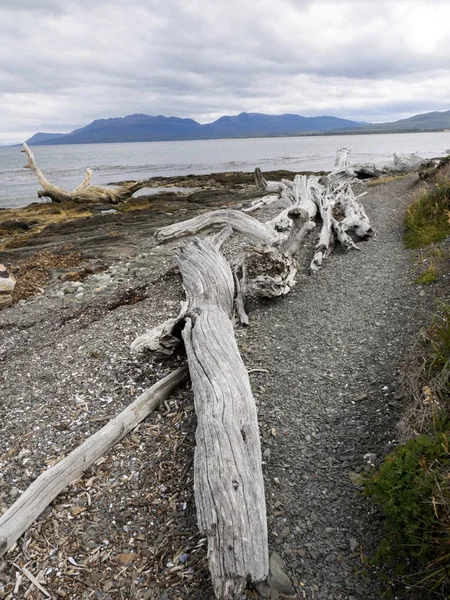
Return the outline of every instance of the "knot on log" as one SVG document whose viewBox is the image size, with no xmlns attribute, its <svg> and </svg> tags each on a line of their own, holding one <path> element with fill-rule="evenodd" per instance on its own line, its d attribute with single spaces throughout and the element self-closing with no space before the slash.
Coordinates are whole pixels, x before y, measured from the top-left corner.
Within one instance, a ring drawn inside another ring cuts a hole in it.
<svg viewBox="0 0 450 600">
<path fill-rule="evenodd" d="M 246 258 L 247 290 L 256 296 L 263 297 L 278 297 L 287 294 L 294 285 L 294 280 L 298 265 L 296 260 L 284 252 L 280 252 L 276 247 L 254 247 Z"/>
<path fill-rule="evenodd" d="M 294 207 L 288 212 L 288 216 L 293 222 L 300 221 L 305 222 L 309 220 L 309 216 L 307 211 L 300 207 Z"/>
</svg>

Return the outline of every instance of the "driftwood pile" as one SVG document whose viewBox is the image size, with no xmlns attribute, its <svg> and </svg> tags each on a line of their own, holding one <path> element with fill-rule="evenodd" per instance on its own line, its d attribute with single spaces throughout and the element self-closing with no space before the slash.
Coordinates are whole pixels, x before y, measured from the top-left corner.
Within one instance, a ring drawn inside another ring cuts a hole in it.
<svg viewBox="0 0 450 600">
<path fill-rule="evenodd" d="M 384 162 L 369 162 L 365 163 L 349 164 L 347 159 L 348 155 L 348 150 L 344 148 L 338 151 L 335 167 L 335 169 L 340 169 L 342 176 L 356 177 L 359 179 L 363 179 L 393 175 L 405 174 L 414 171 L 419 171 L 424 168 L 432 168 L 437 166 L 441 159 L 424 159 L 417 153 L 403 155 L 393 154 L 393 158 Z"/>
<path fill-rule="evenodd" d="M 298 263 L 296 257 L 305 237 L 315 226 L 314 218 L 319 215 L 322 223 L 319 239 L 310 267 L 312 273 L 316 273 L 337 242 L 348 250 L 358 248 L 354 240 L 369 237 L 373 232 L 363 206 L 353 192 L 348 177 L 343 178 L 338 170 L 323 178 L 298 176 L 293 181 L 267 182 L 256 168 L 256 183 L 269 194 L 244 211 L 218 210 L 161 229 L 154 234 L 160 242 L 219 228 L 219 233 L 205 238 L 196 238 L 180 246 L 176 253 L 186 295 L 180 314 L 139 337 L 131 346 L 134 351 L 150 350 L 159 356 L 170 355 L 184 341 L 193 388 L 198 422 L 194 468 L 195 493 L 199 527 L 207 536 L 209 565 L 217 599 L 228 600 L 239 598 L 248 582 L 261 582 L 267 578 L 269 569 L 266 515 L 257 415 L 247 373 L 237 348 L 232 323 L 235 312 L 242 324 L 248 323 L 245 307 L 245 296 L 279 297 L 287 294 L 294 284 Z M 254 245 L 230 264 L 219 250 L 234 231 L 244 234 Z M 282 211 L 271 221 L 262 223 L 248 214 L 259 206 L 280 203 Z"/>
<path fill-rule="evenodd" d="M 359 196 L 355 196 L 351 186 L 356 172 L 347 164 L 347 153 L 344 148 L 338 154 L 334 170 L 327 177 L 309 177 L 297 175 L 293 181 L 269 182 L 256 168 L 255 176 L 257 184 L 267 194 L 245 210 L 219 210 L 202 214 L 192 219 L 160 229 L 155 235 L 160 242 L 198 234 L 207 230 L 218 229 L 218 233 L 181 243 L 176 253 L 186 295 L 180 314 L 139 337 L 132 345 L 132 351 L 148 350 L 160 356 L 170 356 L 178 345 L 184 344 L 193 388 L 198 422 L 194 468 L 195 493 L 199 527 L 208 537 L 208 560 L 216 595 L 219 600 L 237 600 L 249 582 L 264 582 L 269 574 L 269 565 L 266 512 L 257 416 L 248 375 L 238 350 L 233 329 L 234 315 L 244 324 L 248 324 L 244 301 L 247 296 L 279 297 L 287 294 L 293 287 L 298 266 L 298 255 L 305 237 L 319 222 L 321 229 L 309 271 L 316 274 L 336 243 L 348 250 L 357 249 L 357 241 L 372 235 L 373 231 Z M 179 370 L 155 386 L 72 453 L 40 476 L 0 519 L 0 557 L 6 552 L 64 487 L 135 426 L 164 398 L 185 381 L 186 373 Z M 229 263 L 220 250 L 224 243 L 235 231 L 243 234 L 251 242 L 243 254 Z M 28 147 L 23 145 L 31 167 L 44 189 L 40 195 L 49 197 L 54 201 L 65 201 L 67 193 L 49 183 L 39 170 Z M 249 214 L 260 206 L 278 206 L 281 210 L 274 219 L 262 223 Z M 90 174 L 73 193 L 81 197 L 87 189 L 103 201 L 103 191 L 89 187 Z"/>
</svg>

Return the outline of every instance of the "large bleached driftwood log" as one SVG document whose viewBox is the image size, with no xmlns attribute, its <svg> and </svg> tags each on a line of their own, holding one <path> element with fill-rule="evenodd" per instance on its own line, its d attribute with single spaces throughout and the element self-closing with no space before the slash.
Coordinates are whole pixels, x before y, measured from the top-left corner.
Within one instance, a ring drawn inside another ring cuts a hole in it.
<svg viewBox="0 0 450 600">
<path fill-rule="evenodd" d="M 235 600 L 240 596 L 248 581 L 259 582 L 268 575 L 268 547 L 265 500 L 261 461 L 261 453 L 256 408 L 250 386 L 248 375 L 237 348 L 231 318 L 233 313 L 234 287 L 233 275 L 229 265 L 218 249 L 219 244 L 208 239 L 193 241 L 178 252 L 178 262 L 189 303 L 183 337 L 186 348 L 193 389 L 198 423 L 194 467 L 194 483 L 199 529 L 207 534 L 208 542 L 208 561 L 216 596 L 222 600 Z"/>
<path fill-rule="evenodd" d="M 70 202 L 83 202 L 90 203 L 94 202 L 111 203 L 117 203 L 125 201 L 131 198 L 134 193 L 147 185 L 146 180 L 131 182 L 125 184 L 114 188 L 110 188 L 101 186 L 90 186 L 90 182 L 92 173 L 91 169 L 87 169 L 85 178 L 81 184 L 72 191 L 68 191 L 58 186 L 51 183 L 39 168 L 32 152 L 25 142 L 22 151 L 26 153 L 28 158 L 26 168 L 31 169 L 36 176 L 43 189 L 36 192 L 39 198 L 48 198 L 53 202 L 57 203 Z"/>
<path fill-rule="evenodd" d="M 6 512 L 0 519 L 0 558 L 22 534 L 26 531 L 45 509 L 70 483 L 79 478 L 81 474 L 118 442 L 154 410 L 180 386 L 187 380 L 187 369 L 183 367 L 178 369 L 154 385 L 140 396 L 116 417 L 89 438 L 81 445 L 56 464 L 42 473 L 25 491 L 22 495 Z"/>
<path fill-rule="evenodd" d="M 236 344 L 231 318 L 234 310 L 235 285 L 232 271 L 229 264 L 219 250 L 222 243 L 233 232 L 228 226 L 220 234 L 203 239 L 196 239 L 180 248 L 176 254 L 188 302 L 183 309 L 184 328 L 182 334 L 187 354 L 198 421 L 194 467 L 194 485 L 199 528 L 208 537 L 208 561 L 216 596 L 221 600 L 234 600 L 239 598 L 248 581 L 259 582 L 268 575 L 268 549 L 266 515 L 260 444 L 256 410 L 247 373 Z"/>
</svg>

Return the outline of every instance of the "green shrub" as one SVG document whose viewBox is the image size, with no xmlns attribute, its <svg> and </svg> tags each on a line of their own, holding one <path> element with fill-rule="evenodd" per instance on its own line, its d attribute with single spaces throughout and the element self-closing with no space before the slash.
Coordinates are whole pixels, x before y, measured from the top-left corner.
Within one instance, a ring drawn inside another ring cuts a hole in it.
<svg viewBox="0 0 450 600">
<path fill-rule="evenodd" d="M 387 457 L 379 470 L 365 481 L 365 493 L 376 501 L 382 508 L 385 519 L 385 536 L 378 553 L 378 558 L 389 561 L 397 561 L 404 558 L 411 559 L 423 565 L 427 564 L 436 557 L 436 546 L 441 544 L 446 534 L 442 532 L 434 498 L 446 492 L 450 500 L 449 480 L 441 473 L 450 471 L 450 458 L 446 433 L 438 433 L 434 436 L 425 434 L 402 445 Z"/>
<path fill-rule="evenodd" d="M 441 311 L 433 316 L 432 324 L 429 331 L 429 340 L 432 347 L 427 362 L 429 377 L 437 376 L 440 381 L 443 393 L 442 398 L 450 396 L 450 304 L 439 301 L 441 307 Z M 450 418 L 450 402 L 441 407 Z"/>
</svg>

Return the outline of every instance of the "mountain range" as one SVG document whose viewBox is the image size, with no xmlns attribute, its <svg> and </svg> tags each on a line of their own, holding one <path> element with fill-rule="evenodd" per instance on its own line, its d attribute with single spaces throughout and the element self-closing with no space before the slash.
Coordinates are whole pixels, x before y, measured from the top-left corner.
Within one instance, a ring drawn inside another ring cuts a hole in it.
<svg viewBox="0 0 450 600">
<path fill-rule="evenodd" d="M 244 112 L 234 116 L 224 116 L 211 123 L 201 124 L 192 119 L 186 118 L 134 114 L 121 118 L 112 118 L 96 120 L 84 127 L 75 130 L 67 134 L 38 132 L 26 141 L 30 145 L 49 145 L 95 143 L 162 141 L 261 137 L 314 135 L 322 134 L 412 132 L 423 131 L 439 131 L 450 129 L 450 111 L 438 112 L 436 111 L 413 116 L 409 118 L 387 123 L 363 123 L 331 116 L 305 117 L 293 114 L 271 115 Z"/>
</svg>

